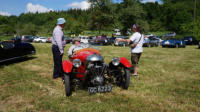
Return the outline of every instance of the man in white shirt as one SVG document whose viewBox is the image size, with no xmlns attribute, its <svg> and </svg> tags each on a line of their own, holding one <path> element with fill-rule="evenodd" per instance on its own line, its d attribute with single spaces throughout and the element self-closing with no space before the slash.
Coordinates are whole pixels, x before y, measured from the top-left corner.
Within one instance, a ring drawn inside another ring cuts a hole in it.
<svg viewBox="0 0 200 112">
<path fill-rule="evenodd" d="M 64 34 L 62 30 L 65 26 L 66 21 L 65 20 L 64 18 L 60 18 L 58 19 L 57 20 L 57 25 L 54 29 L 53 31 L 52 44 L 53 44 L 52 46 L 52 50 L 54 62 L 54 66 L 53 77 L 55 79 L 62 76 L 63 71 L 62 66 L 62 57 L 64 53 L 64 48 L 66 44 L 64 38 Z"/>
<path fill-rule="evenodd" d="M 138 24 L 134 24 L 132 30 L 133 28 L 133 32 L 134 32 L 130 38 L 131 39 L 121 39 L 117 41 L 126 41 L 130 43 L 131 49 L 131 60 L 134 70 L 134 74 L 131 75 L 136 76 L 138 75 L 138 63 L 140 58 L 143 51 L 143 48 L 142 48 L 144 40 L 144 35 L 141 34 L 141 30 L 139 25 Z"/>
<path fill-rule="evenodd" d="M 69 48 L 68 53 L 69 58 L 73 57 L 74 53 L 78 50 L 79 50 L 83 49 L 83 45 L 82 47 L 80 42 L 81 40 L 77 37 L 76 37 L 73 39 L 74 43 L 73 41 L 74 45 L 73 45 Z"/>
</svg>

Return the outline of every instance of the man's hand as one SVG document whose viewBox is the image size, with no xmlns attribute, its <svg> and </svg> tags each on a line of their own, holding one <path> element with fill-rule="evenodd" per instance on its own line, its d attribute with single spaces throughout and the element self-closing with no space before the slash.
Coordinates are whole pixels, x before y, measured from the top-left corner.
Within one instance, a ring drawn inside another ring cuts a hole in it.
<svg viewBox="0 0 200 112">
<path fill-rule="evenodd" d="M 65 54 L 63 53 L 59 54 L 62 56 Z"/>
</svg>

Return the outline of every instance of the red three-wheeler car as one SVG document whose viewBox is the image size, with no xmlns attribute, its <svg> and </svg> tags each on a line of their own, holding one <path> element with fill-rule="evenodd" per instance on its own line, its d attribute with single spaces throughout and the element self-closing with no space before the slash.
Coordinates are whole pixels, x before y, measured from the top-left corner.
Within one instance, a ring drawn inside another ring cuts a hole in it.
<svg viewBox="0 0 200 112">
<path fill-rule="evenodd" d="M 128 89 L 130 81 L 130 71 L 129 69 L 131 66 L 130 62 L 125 58 L 123 57 L 118 57 L 120 58 L 114 57 L 112 60 L 109 64 L 104 63 L 104 60 L 100 53 L 98 49 L 95 49 L 95 48 L 88 45 L 83 44 L 82 43 L 83 49 L 76 51 L 69 61 L 64 59 L 63 64 L 63 72 L 64 70 L 63 78 L 65 86 L 66 97 L 67 96 L 71 96 L 72 92 L 77 85 L 85 87 L 88 89 L 89 94 L 98 93 L 110 92 L 112 89 L 112 85 L 115 84 L 123 88 L 124 89 Z"/>
</svg>

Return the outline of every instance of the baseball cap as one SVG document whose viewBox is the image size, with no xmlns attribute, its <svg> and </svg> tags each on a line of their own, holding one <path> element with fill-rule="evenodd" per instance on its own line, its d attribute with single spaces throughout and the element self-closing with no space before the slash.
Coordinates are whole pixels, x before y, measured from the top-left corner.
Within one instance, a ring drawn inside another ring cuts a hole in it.
<svg viewBox="0 0 200 112">
<path fill-rule="evenodd" d="M 58 19 L 57 20 L 57 24 L 62 24 L 66 23 L 66 20 L 64 18 L 60 18 Z"/>
</svg>

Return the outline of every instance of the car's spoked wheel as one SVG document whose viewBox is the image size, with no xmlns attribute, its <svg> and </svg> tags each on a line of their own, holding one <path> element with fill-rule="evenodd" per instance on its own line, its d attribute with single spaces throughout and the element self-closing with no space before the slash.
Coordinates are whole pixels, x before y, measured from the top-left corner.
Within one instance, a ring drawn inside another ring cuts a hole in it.
<svg viewBox="0 0 200 112">
<path fill-rule="evenodd" d="M 122 73 L 121 84 L 123 89 L 128 89 L 130 81 L 130 70 L 126 68 L 122 68 Z"/>
<path fill-rule="evenodd" d="M 70 76 L 66 74 L 64 74 L 64 80 L 65 88 L 66 96 L 70 96 L 72 92 L 71 91 L 71 85 L 70 80 Z"/>
</svg>

